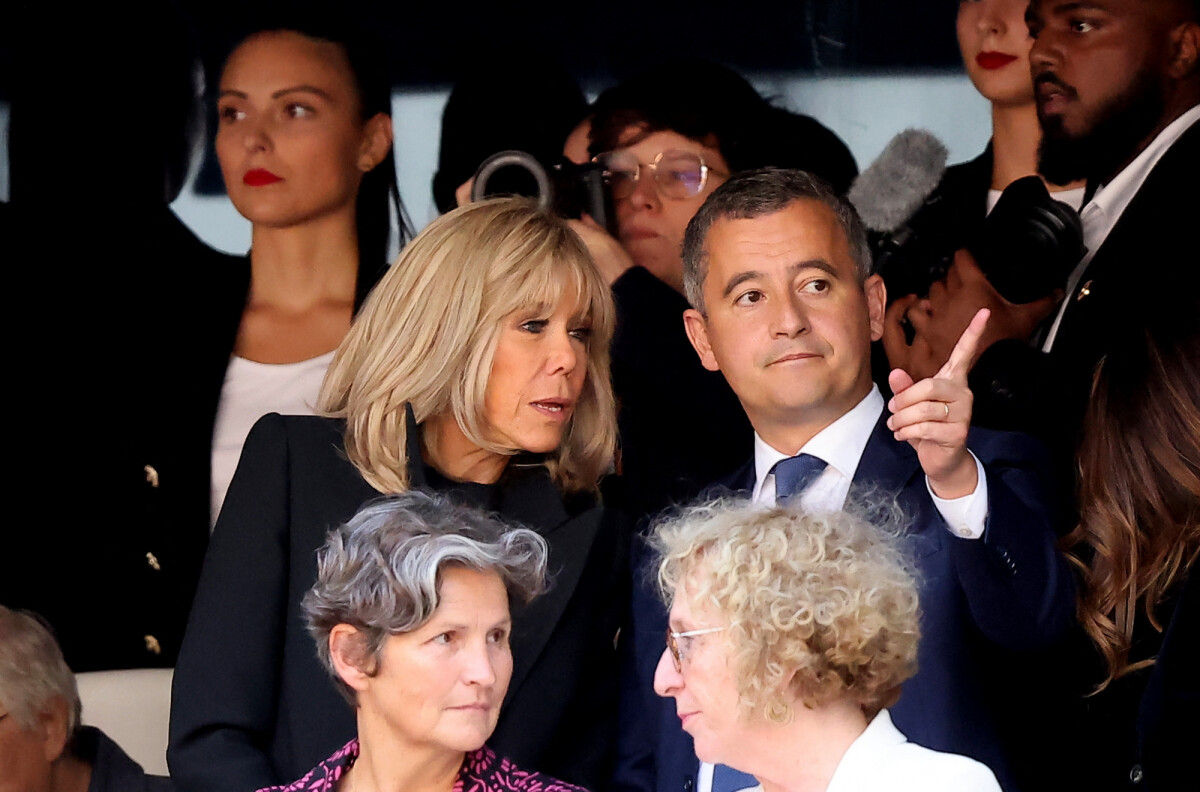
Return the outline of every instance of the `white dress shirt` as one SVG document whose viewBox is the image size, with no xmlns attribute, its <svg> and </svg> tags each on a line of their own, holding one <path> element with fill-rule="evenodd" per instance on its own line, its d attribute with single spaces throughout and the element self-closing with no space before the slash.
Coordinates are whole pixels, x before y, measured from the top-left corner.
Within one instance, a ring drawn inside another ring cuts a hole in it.
<svg viewBox="0 0 1200 792">
<path fill-rule="evenodd" d="M 965 756 L 935 751 L 909 742 L 891 721 L 888 711 L 884 709 L 879 712 L 843 754 L 825 792 L 963 792 L 1000 792 L 1000 787 L 994 775 L 986 765 Z M 762 785 L 757 785 L 742 792 L 762 792 Z"/>
<path fill-rule="evenodd" d="M 1150 172 L 1174 142 L 1200 118 L 1200 104 L 1190 109 L 1162 130 L 1144 150 L 1110 182 L 1099 187 L 1080 213 L 1083 230 L 1083 242 L 1088 250 L 1069 276 L 1066 292 L 1068 296 L 1060 306 L 1042 347 L 1043 353 L 1051 350 L 1065 311 L 1086 268 L 1141 187 Z"/>
<path fill-rule="evenodd" d="M 797 453 L 807 453 L 826 461 L 826 468 L 802 493 L 799 500 L 800 506 L 810 510 L 839 510 L 844 507 L 860 459 L 885 407 L 885 402 L 877 387 L 872 385 L 871 391 L 856 406 L 811 438 Z M 943 499 L 936 496 L 926 483 L 936 508 L 956 536 L 973 539 L 983 536 L 987 513 L 987 484 L 982 464 L 972 455 L 977 465 L 978 483 L 973 493 L 956 499 Z M 769 472 L 776 463 L 793 455 L 774 449 L 755 432 L 754 444 L 755 482 L 752 498 L 755 503 L 771 504 L 775 502 L 775 475 Z"/>
<path fill-rule="evenodd" d="M 799 503 L 805 509 L 819 511 L 840 511 L 845 505 L 854 476 L 866 446 L 885 407 L 885 402 L 877 387 L 873 384 L 871 390 L 856 406 L 816 434 L 795 454 L 787 454 L 771 446 L 756 433 L 754 439 L 755 484 L 752 496 L 753 503 L 768 505 L 775 504 L 775 476 L 770 471 L 777 462 L 805 452 L 826 461 L 826 467 L 799 496 Z M 975 491 L 968 495 L 950 500 L 938 498 L 931 490 L 926 476 L 926 486 L 936 507 L 952 533 L 964 539 L 977 539 L 983 537 L 987 515 L 987 484 L 984 469 L 972 452 L 977 467 L 978 481 Z M 697 777 L 696 792 L 711 792 L 714 766 L 702 761 Z"/>
</svg>

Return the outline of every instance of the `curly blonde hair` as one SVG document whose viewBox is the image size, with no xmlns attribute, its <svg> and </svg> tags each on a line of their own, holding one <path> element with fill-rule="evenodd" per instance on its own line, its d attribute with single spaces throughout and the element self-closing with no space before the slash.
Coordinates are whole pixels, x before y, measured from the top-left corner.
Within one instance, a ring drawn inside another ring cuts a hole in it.
<svg viewBox="0 0 1200 792">
<path fill-rule="evenodd" d="M 435 220 L 406 247 L 394 265 L 375 287 L 334 356 L 317 400 L 322 414 L 346 419 L 346 454 L 370 485 L 384 494 L 408 490 L 406 406 L 410 406 L 418 423 L 450 411 L 468 438 L 480 447 L 509 455 L 522 449 L 499 447 L 487 440 L 484 399 L 502 319 L 517 310 L 551 309 L 562 299 L 574 300 L 579 318 L 590 323 L 585 384 L 559 448 L 545 462 L 561 491 L 594 491 L 613 458 L 616 439 L 615 405 L 610 382 L 609 348 L 616 316 L 611 294 L 579 236 L 561 219 L 522 198 L 502 198 L 470 203 Z"/>
<path fill-rule="evenodd" d="M 730 622 L 729 639 L 734 648 L 731 663 L 742 704 L 780 723 L 790 719 L 795 700 L 811 708 L 845 697 L 854 699 L 869 717 L 897 700 L 902 682 L 915 673 L 919 633 L 917 583 L 895 533 L 872 525 L 852 512 L 808 512 L 793 506 L 766 507 L 739 500 L 718 500 L 689 508 L 655 527 L 653 541 L 661 556 L 657 580 L 664 599 L 669 605 L 685 582 L 692 602 L 709 606 Z"/>
</svg>

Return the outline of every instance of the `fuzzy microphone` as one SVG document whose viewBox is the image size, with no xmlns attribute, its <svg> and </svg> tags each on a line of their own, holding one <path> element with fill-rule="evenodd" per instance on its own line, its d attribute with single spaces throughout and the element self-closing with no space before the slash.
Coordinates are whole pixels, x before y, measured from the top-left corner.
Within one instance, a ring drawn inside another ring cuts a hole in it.
<svg viewBox="0 0 1200 792">
<path fill-rule="evenodd" d="M 853 183 L 848 193 L 848 199 L 858 212 L 868 230 L 889 234 L 894 232 L 911 219 L 940 182 L 946 170 L 947 149 L 931 132 L 919 129 L 907 129 L 895 136 L 886 146 L 878 158 L 862 171 Z"/>
</svg>

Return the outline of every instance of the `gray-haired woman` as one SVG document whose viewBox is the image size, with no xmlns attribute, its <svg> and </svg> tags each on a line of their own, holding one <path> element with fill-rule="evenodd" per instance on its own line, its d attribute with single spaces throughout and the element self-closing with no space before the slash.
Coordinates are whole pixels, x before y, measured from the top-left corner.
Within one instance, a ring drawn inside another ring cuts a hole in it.
<svg viewBox="0 0 1200 792">
<path fill-rule="evenodd" d="M 323 664 L 356 712 L 358 736 L 292 785 L 272 790 L 452 790 L 460 781 L 463 789 L 572 791 L 580 789 L 534 772 L 523 771 L 483 746 L 494 730 L 512 672 L 510 599 L 527 602 L 544 590 L 548 550 L 545 540 L 532 530 L 508 527 L 487 513 L 454 504 L 442 496 L 413 491 L 369 504 L 330 535 L 318 555 L 318 580 L 303 600 L 303 612 Z"/>
</svg>

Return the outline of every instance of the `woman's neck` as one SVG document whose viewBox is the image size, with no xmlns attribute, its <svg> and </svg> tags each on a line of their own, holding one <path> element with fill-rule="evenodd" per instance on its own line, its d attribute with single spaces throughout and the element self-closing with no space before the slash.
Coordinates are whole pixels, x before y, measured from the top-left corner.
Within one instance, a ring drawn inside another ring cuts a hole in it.
<svg viewBox="0 0 1200 792">
<path fill-rule="evenodd" d="M 765 792 L 825 792 L 847 749 L 866 729 L 868 721 L 856 702 L 843 700 L 798 712 L 788 724 L 764 726 L 762 735 L 755 735 L 753 754 L 748 760 L 746 769 L 759 779 Z M 805 706 L 798 701 L 795 706 L 799 708 Z"/>
<path fill-rule="evenodd" d="M 1003 106 L 992 104 L 992 146 L 993 162 L 990 188 L 1003 191 L 1010 183 L 1026 176 L 1038 174 L 1037 165 L 1041 131 L 1036 112 L 1036 104 L 1032 102 L 1027 104 Z M 1083 186 L 1083 181 L 1067 185 L 1054 185 L 1046 183 L 1051 192 Z"/>
<path fill-rule="evenodd" d="M 373 728 L 364 724 L 360 709 L 359 726 L 359 755 L 352 768 L 339 784 L 338 792 L 451 792 L 465 758 L 464 753 L 410 745 L 406 742 L 379 735 L 388 735 L 388 725 L 378 721 Z"/>
<path fill-rule="evenodd" d="M 462 431 L 452 412 L 446 412 L 429 418 L 421 425 L 422 439 L 421 447 L 424 461 L 443 475 L 453 480 L 489 484 L 495 483 L 501 476 L 509 460 L 509 456 L 482 448 L 473 443 Z"/>
<path fill-rule="evenodd" d="M 253 229 L 250 257 L 252 274 L 250 305 L 267 305 L 299 312 L 322 303 L 354 301 L 359 255 L 353 205 L 338 213 L 286 228 L 272 228 L 256 225 Z"/>
</svg>

